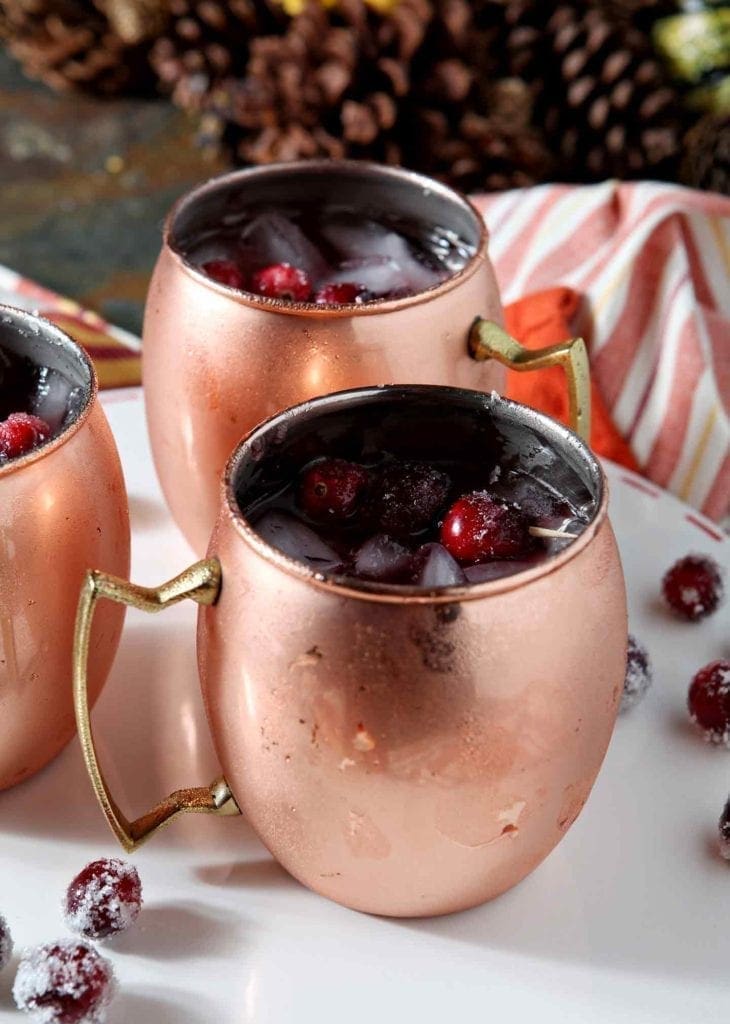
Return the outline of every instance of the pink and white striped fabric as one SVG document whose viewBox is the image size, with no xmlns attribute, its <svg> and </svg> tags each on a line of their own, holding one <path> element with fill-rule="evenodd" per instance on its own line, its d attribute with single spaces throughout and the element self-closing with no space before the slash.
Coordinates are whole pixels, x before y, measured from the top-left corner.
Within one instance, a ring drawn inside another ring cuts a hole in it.
<svg viewBox="0 0 730 1024">
<path fill-rule="evenodd" d="M 730 512 L 730 198 L 652 182 L 624 183 L 609 181 L 593 186 L 546 185 L 475 198 L 491 232 L 490 250 L 505 304 L 531 292 L 565 284 L 585 297 L 574 328 L 590 345 L 592 371 L 619 430 L 627 439 L 645 475 L 717 520 Z"/>
</svg>

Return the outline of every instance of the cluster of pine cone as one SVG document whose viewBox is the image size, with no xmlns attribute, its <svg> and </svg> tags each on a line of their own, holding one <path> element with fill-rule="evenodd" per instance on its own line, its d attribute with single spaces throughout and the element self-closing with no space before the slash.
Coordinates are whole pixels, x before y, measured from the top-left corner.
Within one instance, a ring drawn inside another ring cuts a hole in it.
<svg viewBox="0 0 730 1024">
<path fill-rule="evenodd" d="M 533 0 L 223 0 L 0 0 L 0 36 L 29 72 L 55 87 L 88 88 L 103 93 L 162 90 L 196 117 L 198 142 L 214 150 L 224 148 L 241 164 L 322 156 L 367 158 L 414 167 L 464 189 L 496 190 L 550 180 L 593 181 L 608 177 L 680 180 L 698 187 L 730 192 L 730 116 L 717 113 L 701 117 L 683 102 L 683 91 L 655 50 L 648 27 L 655 18 L 677 7 L 669 0 L 562 0 L 554 5 Z"/>
</svg>

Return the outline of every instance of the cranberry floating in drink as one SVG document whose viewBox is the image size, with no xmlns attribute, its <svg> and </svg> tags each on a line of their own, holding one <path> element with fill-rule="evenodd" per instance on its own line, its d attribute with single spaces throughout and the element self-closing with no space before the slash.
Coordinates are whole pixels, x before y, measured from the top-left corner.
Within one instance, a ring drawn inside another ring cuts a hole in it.
<svg viewBox="0 0 730 1024">
<path fill-rule="evenodd" d="M 530 430 L 507 429 L 485 409 L 478 439 L 465 439 L 465 425 L 427 407 L 420 416 L 418 401 L 391 407 L 387 416 L 367 422 L 342 413 L 323 429 L 290 445 L 286 457 L 260 463 L 256 500 L 243 502 L 241 509 L 267 543 L 324 575 L 350 578 L 374 584 L 413 586 L 428 590 L 487 582 L 531 569 L 571 543 L 590 522 L 596 504 L 584 480 L 549 443 Z M 499 400 L 491 399 L 490 411 Z"/>
<path fill-rule="evenodd" d="M 214 280 L 234 288 L 280 300 L 331 305 L 360 304 L 378 299 L 398 298 L 424 291 L 462 269 L 474 254 L 476 248 L 452 230 L 423 225 L 411 219 L 368 208 L 358 209 L 320 202 L 303 205 L 285 204 L 276 208 L 242 207 L 227 214 L 223 223 L 214 225 L 188 242 L 188 258 Z"/>
</svg>

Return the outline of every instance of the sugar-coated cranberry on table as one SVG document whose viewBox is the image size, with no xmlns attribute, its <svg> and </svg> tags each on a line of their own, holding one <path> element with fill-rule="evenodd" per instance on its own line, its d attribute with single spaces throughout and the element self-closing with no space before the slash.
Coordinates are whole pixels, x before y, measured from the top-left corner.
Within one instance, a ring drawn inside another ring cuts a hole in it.
<svg viewBox="0 0 730 1024">
<path fill-rule="evenodd" d="M 697 621 L 714 612 L 721 604 L 724 594 L 724 584 L 722 571 L 717 563 L 707 556 L 690 554 L 680 559 L 667 571 L 662 582 L 662 590 L 665 601 L 676 614 L 691 621 Z"/>
<path fill-rule="evenodd" d="M 10 414 L 6 419 L 0 422 L 0 462 L 21 456 L 28 453 L 51 437 L 51 428 L 45 421 L 34 415 L 23 412 L 16 412 Z"/>
<path fill-rule="evenodd" d="M 4 917 L 0 914 L 0 970 L 6 967 L 10 960 L 13 949 L 13 942 L 10 930 L 7 922 Z"/>
<path fill-rule="evenodd" d="M 446 514 L 440 533 L 441 543 L 458 562 L 472 564 L 487 560 L 517 558 L 527 553 L 533 545 L 529 532 L 529 522 L 526 516 L 515 506 L 494 498 L 486 491 L 477 491 L 463 496 L 456 500 Z"/>
<path fill-rule="evenodd" d="M 262 296 L 295 302 L 307 302 L 310 298 L 312 289 L 310 279 L 304 270 L 286 263 L 281 263 L 268 266 L 254 273 L 252 277 L 252 290 Z"/>
<path fill-rule="evenodd" d="M 111 964 L 86 942 L 79 940 L 60 940 L 27 950 L 21 958 L 13 987 L 13 994 L 17 1007 L 40 1024 L 102 1024 L 106 1019 L 106 1010 L 114 994 L 115 980 Z"/>
<path fill-rule="evenodd" d="M 639 703 L 645 696 L 652 683 L 653 675 L 651 662 L 646 647 L 630 634 L 628 638 L 627 665 L 623 691 L 620 704 L 620 711 L 624 712 Z"/>
<path fill-rule="evenodd" d="M 730 746 L 730 661 L 718 660 L 710 663 L 698 671 L 691 683 L 688 695 L 688 706 L 691 719 L 701 730 L 706 740 L 715 744 Z"/>
<path fill-rule="evenodd" d="M 202 264 L 202 270 L 212 279 L 219 283 L 241 290 L 245 289 L 246 283 L 245 276 L 242 270 L 233 260 L 227 259 L 213 259 Z"/>
<path fill-rule="evenodd" d="M 343 459 L 335 458 L 325 458 L 309 466 L 303 471 L 299 491 L 299 504 L 303 511 L 314 520 L 332 518 L 337 520 L 347 518 L 354 512 L 368 485 L 369 473 L 363 466 Z"/>
<path fill-rule="evenodd" d="M 73 879 L 68 888 L 64 904 L 65 919 L 71 930 L 89 939 L 104 939 L 125 930 L 133 924 L 139 915 L 142 904 L 142 887 L 138 872 L 132 864 L 116 858 L 103 858 L 90 863 Z"/>
<path fill-rule="evenodd" d="M 730 860 L 730 796 L 725 804 L 718 823 L 719 837 L 719 852 L 724 859 Z"/>
</svg>

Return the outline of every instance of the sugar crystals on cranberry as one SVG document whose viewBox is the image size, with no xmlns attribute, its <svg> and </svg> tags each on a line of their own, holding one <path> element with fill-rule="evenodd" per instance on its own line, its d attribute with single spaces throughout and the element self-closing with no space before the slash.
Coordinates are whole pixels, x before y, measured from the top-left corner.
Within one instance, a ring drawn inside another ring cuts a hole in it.
<svg viewBox="0 0 730 1024">
<path fill-rule="evenodd" d="M 353 513 L 368 485 L 369 473 L 363 466 L 343 459 L 335 458 L 325 458 L 310 465 L 303 471 L 299 489 L 299 504 L 303 511 L 313 519 L 319 520 L 331 518 L 337 520 L 345 519 Z"/>
<path fill-rule="evenodd" d="M 670 608 L 678 615 L 691 621 L 700 620 L 715 611 L 722 601 L 724 590 L 722 571 L 715 561 L 705 555 L 688 555 L 677 561 L 666 573 L 662 582 L 663 595 Z"/>
<path fill-rule="evenodd" d="M 701 729 L 705 739 L 710 742 L 730 746 L 730 661 L 718 660 L 708 664 L 697 672 L 690 685 L 688 696 L 688 706 L 691 719 Z"/>
<path fill-rule="evenodd" d="M 103 939 L 125 930 L 136 920 L 142 906 L 142 888 L 138 872 L 134 866 L 118 858 L 104 858 L 89 863 L 70 883 L 65 897 L 64 912 L 66 920 L 71 930 L 89 939 Z"/>
<path fill-rule="evenodd" d="M 25 455 L 44 442 L 51 436 L 51 428 L 46 422 L 37 416 L 24 412 L 13 412 L 6 419 L 0 422 L 0 462 Z"/>
<path fill-rule="evenodd" d="M 221 258 L 207 261 L 202 264 L 202 270 L 211 278 L 219 283 L 238 289 L 244 289 L 246 283 L 244 274 L 240 267 L 233 260 Z"/>
<path fill-rule="evenodd" d="M 651 685 L 653 677 L 651 662 L 646 648 L 631 633 L 628 637 L 627 662 L 624 685 L 620 705 L 620 711 L 624 712 L 637 704 L 643 699 Z"/>
<path fill-rule="evenodd" d="M 114 994 L 115 984 L 112 965 L 87 943 L 79 940 L 61 940 L 26 951 L 21 958 L 13 987 L 13 995 L 18 1008 L 43 1024 L 103 1024 L 106 1018 L 106 1010 Z"/>
<path fill-rule="evenodd" d="M 336 305 L 358 303 L 365 301 L 368 296 L 367 290 L 361 286 L 350 282 L 328 284 L 319 289 L 315 295 L 314 300 L 319 305 Z"/>
<path fill-rule="evenodd" d="M 4 917 L 0 914 L 0 970 L 6 967 L 10 960 L 13 949 L 13 943 L 11 933 L 8 924 Z"/>
<path fill-rule="evenodd" d="M 411 461 L 393 461 L 384 466 L 373 485 L 371 513 L 380 530 L 397 537 L 418 533 L 428 527 L 436 517 L 445 503 L 451 484 L 450 477 L 444 472 L 426 463 Z"/>
<path fill-rule="evenodd" d="M 305 302 L 309 300 L 311 293 L 311 285 L 309 277 L 305 271 L 288 263 L 277 263 L 266 267 L 256 272 L 252 277 L 252 288 L 254 292 L 263 296 L 295 302 Z"/>
<path fill-rule="evenodd" d="M 719 831 L 719 850 L 722 857 L 727 860 L 730 860 L 730 796 L 724 806 L 718 825 Z"/>
<path fill-rule="evenodd" d="M 505 501 L 496 499 L 488 491 L 474 491 L 457 499 L 447 512 L 440 533 L 441 543 L 456 560 L 465 564 L 473 564 L 493 559 L 519 558 L 528 552 L 533 545 L 529 532 L 529 520 L 518 507 Z"/>
</svg>

